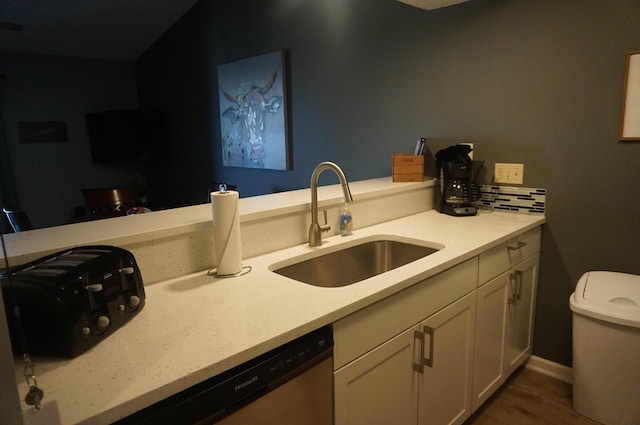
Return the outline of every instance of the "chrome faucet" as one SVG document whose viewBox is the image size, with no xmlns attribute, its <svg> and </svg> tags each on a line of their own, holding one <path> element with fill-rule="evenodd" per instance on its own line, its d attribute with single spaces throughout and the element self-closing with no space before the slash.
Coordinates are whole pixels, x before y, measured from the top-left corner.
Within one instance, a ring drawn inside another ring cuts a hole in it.
<svg viewBox="0 0 640 425">
<path fill-rule="evenodd" d="M 312 198 L 311 203 L 311 224 L 309 230 L 309 246 L 313 247 L 322 246 L 322 238 L 321 233 L 329 231 L 331 226 L 327 224 L 327 214 L 325 209 L 324 213 L 325 224 L 321 226 L 318 222 L 318 205 L 317 194 L 318 178 L 322 171 L 329 169 L 334 171 L 341 181 L 344 197 L 344 201 L 348 203 L 353 200 L 349 187 L 347 179 L 343 171 L 336 163 L 326 161 L 319 164 L 315 169 L 311 177 L 311 194 Z"/>
</svg>

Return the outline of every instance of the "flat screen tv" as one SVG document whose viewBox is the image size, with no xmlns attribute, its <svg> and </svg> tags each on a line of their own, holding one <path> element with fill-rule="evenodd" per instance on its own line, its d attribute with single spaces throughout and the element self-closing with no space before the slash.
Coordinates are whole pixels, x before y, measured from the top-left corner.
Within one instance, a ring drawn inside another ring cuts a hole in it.
<svg viewBox="0 0 640 425">
<path fill-rule="evenodd" d="M 93 163 L 99 164 L 116 163 L 139 163 L 163 161 L 170 157 L 170 139 L 167 133 L 167 126 L 162 112 L 155 110 L 127 109 L 85 114 Z"/>
</svg>

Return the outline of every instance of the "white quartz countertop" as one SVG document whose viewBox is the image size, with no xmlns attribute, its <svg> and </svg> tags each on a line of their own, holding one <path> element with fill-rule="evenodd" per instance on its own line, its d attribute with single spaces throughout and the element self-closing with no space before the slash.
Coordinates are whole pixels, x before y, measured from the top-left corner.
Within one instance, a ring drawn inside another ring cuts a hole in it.
<svg viewBox="0 0 640 425">
<path fill-rule="evenodd" d="M 221 279 L 209 276 L 206 271 L 146 286 L 146 305 L 138 316 L 90 351 L 72 360 L 50 360 L 34 357 L 39 385 L 45 392 L 45 407 L 57 410 L 60 424 L 105 424 L 115 421 L 304 334 L 330 323 L 474 256 L 487 249 L 544 223 L 545 217 L 496 212 L 483 212 L 473 217 L 450 217 L 433 210 L 358 230 L 350 237 L 335 236 L 325 239 L 323 247 L 315 248 L 302 245 L 244 260 L 244 265 L 251 266 L 251 272 L 241 277 Z M 339 244 L 351 244 L 374 235 L 391 235 L 426 241 L 444 246 L 440 251 L 402 267 L 349 286 L 338 288 L 320 288 L 294 281 L 269 271 L 272 264 L 325 249 L 334 249 Z M 27 393 L 21 367 L 18 361 L 16 366 L 21 398 Z"/>
</svg>

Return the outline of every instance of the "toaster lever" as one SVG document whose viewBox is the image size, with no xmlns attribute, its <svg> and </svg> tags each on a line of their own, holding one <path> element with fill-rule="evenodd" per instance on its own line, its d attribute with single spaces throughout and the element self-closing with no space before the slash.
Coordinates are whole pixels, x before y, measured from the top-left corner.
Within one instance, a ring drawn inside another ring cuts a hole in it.
<svg viewBox="0 0 640 425">
<path fill-rule="evenodd" d="M 118 270 L 121 272 L 125 274 L 133 274 L 134 272 L 134 268 L 129 266 L 130 267 L 124 267 Z"/>
<path fill-rule="evenodd" d="M 90 284 L 86 285 L 86 289 L 90 292 L 99 292 L 103 290 L 103 285 L 99 283 L 94 283 L 96 284 Z"/>
</svg>

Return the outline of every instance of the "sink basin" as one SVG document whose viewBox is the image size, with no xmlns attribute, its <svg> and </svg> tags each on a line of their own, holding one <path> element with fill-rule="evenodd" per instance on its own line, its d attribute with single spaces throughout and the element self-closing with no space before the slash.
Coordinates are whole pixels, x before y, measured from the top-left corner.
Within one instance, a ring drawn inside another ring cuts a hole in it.
<svg viewBox="0 0 640 425">
<path fill-rule="evenodd" d="M 436 252 L 443 247 L 438 248 L 384 238 L 366 241 L 308 259 L 304 259 L 285 266 L 274 265 L 270 269 L 276 273 L 301 282 L 320 287 L 340 287 L 349 285 L 402 266 Z"/>
</svg>

